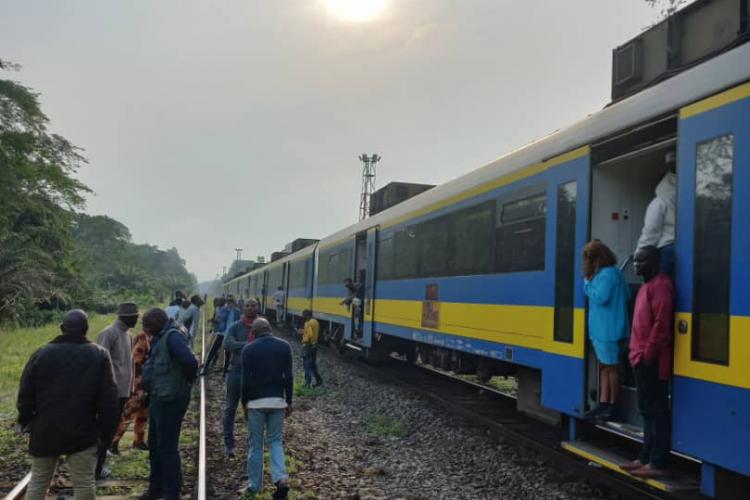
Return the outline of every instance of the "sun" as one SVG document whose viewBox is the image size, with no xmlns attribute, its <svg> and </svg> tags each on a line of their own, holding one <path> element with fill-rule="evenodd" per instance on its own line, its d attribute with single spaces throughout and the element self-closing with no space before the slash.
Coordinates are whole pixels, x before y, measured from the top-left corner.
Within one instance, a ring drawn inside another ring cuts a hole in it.
<svg viewBox="0 0 750 500">
<path fill-rule="evenodd" d="M 390 0 L 324 0 L 325 6 L 331 13 L 342 21 L 355 22 L 365 22 L 374 19 L 384 11 Z"/>
</svg>

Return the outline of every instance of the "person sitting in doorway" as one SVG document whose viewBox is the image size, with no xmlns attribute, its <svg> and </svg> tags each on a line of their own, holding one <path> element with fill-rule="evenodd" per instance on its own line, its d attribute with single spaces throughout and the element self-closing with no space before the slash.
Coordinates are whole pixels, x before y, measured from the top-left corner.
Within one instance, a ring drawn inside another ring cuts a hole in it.
<svg viewBox="0 0 750 500">
<path fill-rule="evenodd" d="M 620 467 L 637 477 L 651 478 L 663 475 L 666 467 L 669 454 L 670 442 L 669 380 L 671 373 L 672 357 L 674 300 L 675 290 L 671 279 L 660 270 L 659 251 L 655 246 L 646 246 L 636 252 L 634 260 L 636 273 L 643 278 L 644 284 L 640 287 L 635 302 L 629 357 L 630 363 L 635 373 L 639 410 L 643 418 L 644 432 L 642 450 L 639 458 Z"/>
<path fill-rule="evenodd" d="M 595 418 L 605 420 L 614 418 L 620 389 L 619 368 L 621 350 L 620 342 L 627 337 L 629 329 L 628 308 L 629 292 L 628 285 L 616 265 L 616 256 L 605 244 L 598 240 L 593 240 L 585 246 L 583 252 L 584 292 L 589 300 L 588 323 L 588 332 L 599 363 L 599 404 L 586 414 L 586 418 Z"/>
<path fill-rule="evenodd" d="M 636 250 L 651 245 L 659 249 L 660 253 L 660 271 L 671 277 L 674 275 L 675 249 L 674 251 L 675 229 L 676 197 L 677 191 L 676 162 L 675 151 L 671 150 L 665 154 L 664 161 L 668 168 L 668 172 L 662 178 L 655 188 L 655 198 L 648 204 L 641 233 Z"/>
</svg>

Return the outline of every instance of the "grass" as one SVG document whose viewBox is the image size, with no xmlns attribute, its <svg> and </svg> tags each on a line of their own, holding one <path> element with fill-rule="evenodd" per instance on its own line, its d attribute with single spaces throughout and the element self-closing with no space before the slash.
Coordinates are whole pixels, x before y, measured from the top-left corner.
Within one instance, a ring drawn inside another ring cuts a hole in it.
<svg viewBox="0 0 750 500">
<path fill-rule="evenodd" d="M 368 433 L 377 437 L 390 438 L 405 438 L 409 433 L 409 429 L 406 423 L 398 419 L 382 415 L 372 415 L 365 422 L 365 427 Z"/>
<path fill-rule="evenodd" d="M 307 387 L 302 383 L 295 382 L 293 391 L 295 396 L 315 398 L 325 394 L 325 390 L 322 386 L 314 387 Z"/>
</svg>

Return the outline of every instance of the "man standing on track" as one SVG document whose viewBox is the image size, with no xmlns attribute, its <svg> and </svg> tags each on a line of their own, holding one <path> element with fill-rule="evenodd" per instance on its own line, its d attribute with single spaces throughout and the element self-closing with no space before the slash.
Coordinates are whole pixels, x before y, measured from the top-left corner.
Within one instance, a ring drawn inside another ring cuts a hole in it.
<svg viewBox="0 0 750 500">
<path fill-rule="evenodd" d="M 147 359 L 150 348 L 150 336 L 143 330 L 133 338 L 133 349 L 134 375 L 131 396 L 125 405 L 124 411 L 110 448 L 110 452 L 115 455 L 119 454 L 119 442 L 126 430 L 129 423 L 134 420 L 133 428 L 134 436 L 133 448 L 141 450 L 149 449 L 145 442 L 145 433 L 148 420 L 148 410 L 142 385 L 142 377 L 143 367 Z"/>
<path fill-rule="evenodd" d="M 197 360 L 189 348 L 185 337 L 174 320 L 169 320 L 164 310 L 154 308 L 145 313 L 143 320 L 143 328 L 152 337 L 150 354 L 143 371 L 143 387 L 149 402 L 149 434 L 148 438 L 150 467 L 149 487 L 142 496 L 141 500 L 179 500 L 182 488 L 182 470 L 178 445 L 182 422 L 190 401 L 191 385 L 197 374 L 198 366 Z"/>
<path fill-rule="evenodd" d="M 635 302 L 629 357 L 630 363 L 634 370 L 638 395 L 639 409 L 643 419 L 644 434 L 640 458 L 620 466 L 636 477 L 651 478 L 663 475 L 669 454 L 670 438 L 669 381 L 672 361 L 674 286 L 670 278 L 660 269 L 659 250 L 654 246 L 647 246 L 637 250 L 634 257 L 635 272 L 644 279 L 644 283 L 639 290 Z"/>
<path fill-rule="evenodd" d="M 312 311 L 305 309 L 302 314 L 304 321 L 305 319 L 304 327 L 300 332 L 302 335 L 302 352 L 305 381 L 305 386 L 310 388 L 313 376 L 316 379 L 315 386 L 322 385 L 323 381 L 318 371 L 317 362 L 317 347 L 320 327 L 318 321 L 312 317 Z"/>
<path fill-rule="evenodd" d="M 109 327 L 100 332 L 96 342 L 109 352 L 116 380 L 119 405 L 118 419 L 120 417 L 131 392 L 133 376 L 132 340 L 128 332 L 137 323 L 139 315 L 137 305 L 131 302 L 126 302 L 119 305 L 117 312 L 118 319 Z M 105 478 L 110 475 L 109 471 L 103 467 L 106 459 L 107 453 L 111 443 L 102 443 L 99 450 L 96 471 L 97 479 Z"/>
<path fill-rule="evenodd" d="M 241 356 L 242 390 L 242 401 L 248 410 L 248 430 L 250 441 L 247 463 L 248 482 L 247 493 L 256 494 L 262 491 L 264 451 L 264 437 L 266 434 L 270 451 L 271 478 L 277 489 L 272 498 L 287 498 L 289 484 L 285 466 L 285 459 L 283 445 L 283 419 L 292 413 L 293 381 L 292 350 L 288 343 L 272 335 L 271 326 L 265 318 L 259 318 L 252 323 L 252 331 L 256 339 L 243 348 Z"/>
<path fill-rule="evenodd" d="M 220 309 L 216 315 L 216 321 L 219 323 L 216 331 L 216 336 L 201 371 L 201 375 L 205 375 L 212 362 L 214 365 L 222 348 L 226 331 L 231 324 L 239 320 L 240 312 L 236 307 L 235 299 L 231 295 L 226 298 L 226 304 Z M 225 355 L 223 366 L 223 371 L 227 371 L 228 360 Z"/>
<path fill-rule="evenodd" d="M 224 346 L 231 356 L 229 370 L 226 381 L 226 393 L 223 426 L 225 451 L 228 458 L 234 458 L 235 441 L 234 436 L 234 427 L 237 408 L 241 397 L 241 350 L 254 339 L 251 328 L 254 321 L 259 317 L 258 313 L 259 307 L 255 299 L 248 299 L 245 305 L 243 317 L 229 327 L 225 336 Z"/>
<path fill-rule="evenodd" d="M 82 310 L 72 310 L 66 314 L 61 326 L 62 334 L 35 352 L 26 364 L 20 382 L 17 405 L 19 413 L 19 423 L 24 430 L 31 428 L 29 450 L 32 457 L 31 479 L 25 496 L 29 500 L 44 500 L 60 454 L 67 456 L 68 471 L 72 479 L 75 498 L 81 500 L 93 500 L 95 496 L 95 473 L 98 445 L 111 442 L 119 418 L 116 386 L 110 358 L 105 349 L 87 340 L 88 318 Z"/>
</svg>

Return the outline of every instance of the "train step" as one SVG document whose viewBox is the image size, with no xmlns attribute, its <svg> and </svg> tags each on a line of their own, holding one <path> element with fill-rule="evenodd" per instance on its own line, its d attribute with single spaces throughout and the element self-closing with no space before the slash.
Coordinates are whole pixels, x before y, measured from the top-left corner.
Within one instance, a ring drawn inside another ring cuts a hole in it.
<svg viewBox="0 0 750 500">
<path fill-rule="evenodd" d="M 612 448 L 603 448 L 584 441 L 566 441 L 561 444 L 562 448 L 589 461 L 593 465 L 600 466 L 646 484 L 659 490 L 683 497 L 691 497 L 699 491 L 700 485 L 699 478 L 687 475 L 681 471 L 670 471 L 669 475 L 663 478 L 653 479 L 642 479 L 632 476 L 618 466 L 632 460 L 633 456 Z"/>
</svg>

